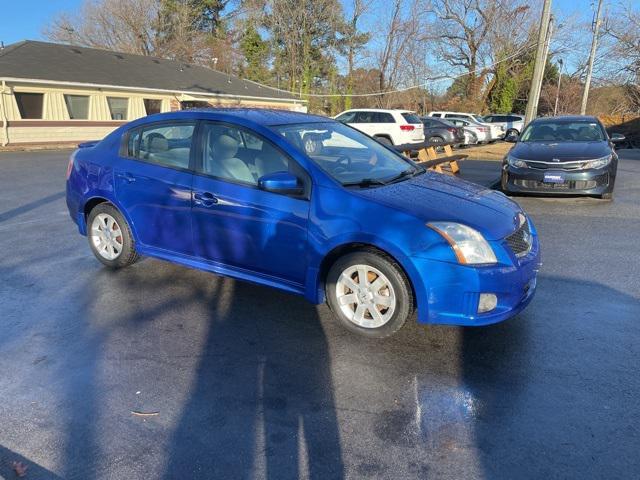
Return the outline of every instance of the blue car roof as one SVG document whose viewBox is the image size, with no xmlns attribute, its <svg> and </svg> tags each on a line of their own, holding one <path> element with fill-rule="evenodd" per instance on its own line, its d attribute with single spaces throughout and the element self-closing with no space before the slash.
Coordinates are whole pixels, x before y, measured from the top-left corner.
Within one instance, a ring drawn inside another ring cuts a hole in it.
<svg viewBox="0 0 640 480">
<path fill-rule="evenodd" d="M 228 118 L 229 116 L 247 120 L 267 126 L 300 123 L 312 123 L 334 121 L 333 119 L 326 117 L 287 110 L 252 108 L 204 108 L 200 109 L 194 109 L 157 114 L 146 118 L 156 120 L 164 117 L 192 119 L 215 119 L 223 116 Z"/>
</svg>

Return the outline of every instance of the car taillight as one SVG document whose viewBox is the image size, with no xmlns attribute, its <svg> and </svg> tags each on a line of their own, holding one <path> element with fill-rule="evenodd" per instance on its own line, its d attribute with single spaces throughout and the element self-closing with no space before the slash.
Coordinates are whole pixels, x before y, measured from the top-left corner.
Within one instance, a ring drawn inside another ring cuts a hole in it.
<svg viewBox="0 0 640 480">
<path fill-rule="evenodd" d="M 413 131 L 415 128 L 415 126 L 413 125 L 400 125 L 400 129 L 403 131 Z"/>
<path fill-rule="evenodd" d="M 66 179 L 68 180 L 70 176 L 71 172 L 73 168 L 74 161 L 77 150 L 71 154 L 71 155 L 69 159 L 68 166 L 67 165 Z"/>
<path fill-rule="evenodd" d="M 455 134 L 459 131 L 455 128 L 449 127 L 446 129 L 450 132 Z"/>
</svg>

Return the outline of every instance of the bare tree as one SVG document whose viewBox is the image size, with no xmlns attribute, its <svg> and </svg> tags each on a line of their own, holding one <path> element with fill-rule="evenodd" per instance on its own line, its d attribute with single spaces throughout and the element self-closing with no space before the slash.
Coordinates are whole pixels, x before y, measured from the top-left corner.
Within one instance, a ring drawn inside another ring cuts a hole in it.
<svg viewBox="0 0 640 480">
<path fill-rule="evenodd" d="M 46 27 L 44 33 L 49 39 L 60 42 L 144 55 L 153 55 L 158 53 L 156 26 L 159 10 L 159 3 L 155 0 L 107 0 L 101 1 L 91 0 L 85 2 L 78 14 L 68 13 L 61 13 Z"/>
<path fill-rule="evenodd" d="M 353 79 L 353 73 L 357 54 L 369 40 L 370 36 L 369 32 L 360 32 L 358 23 L 367 10 L 368 4 L 363 0 L 352 0 L 351 11 L 351 16 L 345 26 L 344 40 L 344 44 L 346 48 L 347 66 L 347 74 L 346 85 L 347 95 L 345 99 L 345 109 L 350 109 L 352 104 L 350 95 L 353 93 L 354 80 Z"/>
<path fill-rule="evenodd" d="M 382 20 L 377 30 L 382 41 L 374 46 L 376 62 L 376 66 L 379 72 L 379 80 L 378 87 L 380 92 L 390 91 L 403 86 L 408 87 L 425 80 L 427 68 L 426 64 L 425 43 L 428 37 L 425 28 L 425 18 L 428 13 L 419 0 L 415 0 L 407 7 L 402 0 L 395 0 L 391 6 L 388 17 Z M 380 94 L 377 99 L 378 107 L 389 107 L 395 101 L 393 95 L 387 94 Z"/>
<path fill-rule="evenodd" d="M 467 98 L 482 99 L 480 93 L 489 75 L 494 71 L 490 64 L 497 59 L 503 59 L 524 45 L 530 36 L 530 9 L 526 1 L 492 0 L 432 0 L 435 17 L 433 28 L 439 58 L 455 69 L 461 70 L 467 74 L 465 81 Z"/>
</svg>

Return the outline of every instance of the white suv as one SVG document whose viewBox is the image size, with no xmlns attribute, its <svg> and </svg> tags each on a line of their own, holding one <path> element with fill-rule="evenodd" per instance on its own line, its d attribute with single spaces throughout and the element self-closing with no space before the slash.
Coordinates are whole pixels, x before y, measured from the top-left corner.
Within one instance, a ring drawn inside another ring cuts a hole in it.
<svg viewBox="0 0 640 480">
<path fill-rule="evenodd" d="M 425 141 L 424 130 L 424 126 L 419 116 L 414 112 L 406 110 L 362 109 L 352 109 L 341 113 L 334 118 L 339 121 L 359 130 L 375 138 L 382 143 L 393 145 L 398 145 L 410 143 L 421 143 Z"/>
<path fill-rule="evenodd" d="M 486 122 L 482 116 L 463 112 L 439 111 L 436 112 L 430 112 L 427 116 L 449 119 L 459 118 L 481 124 L 490 128 L 490 139 L 487 141 L 494 141 L 505 137 L 505 130 L 503 126 Z"/>
</svg>

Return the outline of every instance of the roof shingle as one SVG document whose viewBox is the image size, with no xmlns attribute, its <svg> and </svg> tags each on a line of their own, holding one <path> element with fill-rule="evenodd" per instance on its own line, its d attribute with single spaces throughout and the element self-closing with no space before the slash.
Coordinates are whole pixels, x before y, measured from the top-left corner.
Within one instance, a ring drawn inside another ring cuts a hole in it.
<svg viewBox="0 0 640 480">
<path fill-rule="evenodd" d="M 20 78 L 39 80 L 80 83 L 177 91 L 184 92 L 266 98 L 285 100 L 296 100 L 292 95 L 230 75 L 203 67 L 172 60 L 69 45 L 27 40 L 7 46 L 0 53 L 0 77 Z"/>
</svg>

